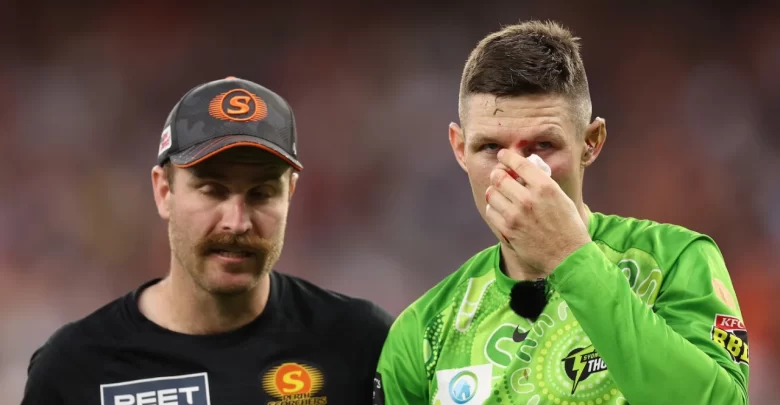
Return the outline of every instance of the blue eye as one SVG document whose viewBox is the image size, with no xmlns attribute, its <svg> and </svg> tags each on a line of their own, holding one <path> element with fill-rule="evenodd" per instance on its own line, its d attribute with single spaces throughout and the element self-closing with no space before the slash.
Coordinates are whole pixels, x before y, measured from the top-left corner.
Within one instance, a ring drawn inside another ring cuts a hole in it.
<svg viewBox="0 0 780 405">
<path fill-rule="evenodd" d="M 536 144 L 536 147 L 543 150 L 552 148 L 553 146 L 551 142 L 540 142 Z"/>
<path fill-rule="evenodd" d="M 499 145 L 495 143 L 489 143 L 482 145 L 480 148 L 480 150 L 486 150 L 492 152 L 496 152 L 501 149 L 500 145 Z"/>
</svg>

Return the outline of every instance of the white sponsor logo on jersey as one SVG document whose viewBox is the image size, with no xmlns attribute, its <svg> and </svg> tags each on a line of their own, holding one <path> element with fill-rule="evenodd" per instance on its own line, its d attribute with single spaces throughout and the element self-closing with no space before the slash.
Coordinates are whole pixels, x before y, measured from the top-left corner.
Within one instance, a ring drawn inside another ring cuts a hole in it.
<svg viewBox="0 0 780 405">
<path fill-rule="evenodd" d="M 151 378 L 101 385 L 101 405 L 211 405 L 210 400 L 207 373 L 202 373 L 194 374 Z"/>
<path fill-rule="evenodd" d="M 437 383 L 438 387 L 436 397 L 443 405 L 481 405 L 489 398 L 492 387 L 492 365 L 486 363 L 485 365 L 471 366 L 457 369 L 441 370 L 436 372 Z"/>
</svg>

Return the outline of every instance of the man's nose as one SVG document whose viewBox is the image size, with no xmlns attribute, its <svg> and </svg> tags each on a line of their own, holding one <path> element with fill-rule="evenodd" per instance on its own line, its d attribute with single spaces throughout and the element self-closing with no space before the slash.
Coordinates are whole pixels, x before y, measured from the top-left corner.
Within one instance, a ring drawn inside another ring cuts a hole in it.
<svg viewBox="0 0 780 405">
<path fill-rule="evenodd" d="M 221 224 L 220 226 L 222 231 L 233 234 L 243 234 L 247 232 L 251 229 L 252 225 L 249 213 L 245 199 L 240 196 L 233 196 L 224 202 L 225 205 Z"/>
<path fill-rule="evenodd" d="M 530 151 L 530 146 L 531 146 L 530 142 L 525 140 L 521 140 L 512 144 L 510 148 L 522 156 L 527 158 L 531 154 Z"/>
</svg>

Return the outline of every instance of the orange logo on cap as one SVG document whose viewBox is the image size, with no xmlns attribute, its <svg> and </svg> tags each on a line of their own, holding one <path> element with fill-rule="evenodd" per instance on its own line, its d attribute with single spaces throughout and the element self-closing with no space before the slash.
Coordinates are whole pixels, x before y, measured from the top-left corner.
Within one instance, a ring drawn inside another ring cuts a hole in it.
<svg viewBox="0 0 780 405">
<path fill-rule="evenodd" d="M 209 114 L 213 117 L 221 120 L 242 122 L 253 121 L 259 121 L 263 119 L 267 116 L 267 107 L 264 101 L 254 94 L 243 89 L 235 89 L 218 95 L 209 103 Z"/>
</svg>

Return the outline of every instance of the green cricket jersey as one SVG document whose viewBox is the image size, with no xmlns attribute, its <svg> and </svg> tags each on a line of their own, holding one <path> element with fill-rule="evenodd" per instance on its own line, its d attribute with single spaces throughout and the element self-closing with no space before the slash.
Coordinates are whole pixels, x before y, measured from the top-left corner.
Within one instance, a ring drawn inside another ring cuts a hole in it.
<svg viewBox="0 0 780 405">
<path fill-rule="evenodd" d="M 732 405 L 747 404 L 749 369 L 747 333 L 723 258 L 713 239 L 678 226 L 590 212 L 589 232 L 593 241 L 571 254 L 548 278 L 551 298 L 536 323 L 516 315 L 509 307 L 509 293 L 515 282 L 499 270 L 500 244 L 480 252 L 401 313 L 393 325 L 382 352 L 375 382 L 375 403 L 391 405 L 412 404 L 453 404 L 584 405 L 629 404 Z"/>
</svg>

